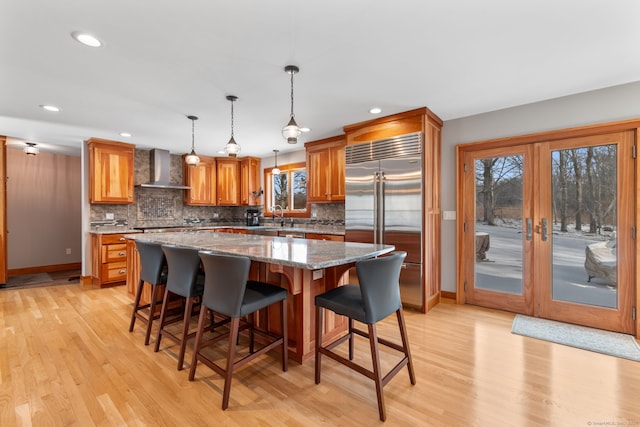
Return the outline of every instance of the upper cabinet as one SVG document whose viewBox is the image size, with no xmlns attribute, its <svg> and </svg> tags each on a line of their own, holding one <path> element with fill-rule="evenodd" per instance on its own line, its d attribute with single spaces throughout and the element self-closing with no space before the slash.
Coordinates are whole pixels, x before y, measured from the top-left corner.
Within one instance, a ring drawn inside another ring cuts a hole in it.
<svg viewBox="0 0 640 427">
<path fill-rule="evenodd" d="M 186 205 L 205 206 L 212 206 L 216 205 L 216 159 L 211 157 L 200 156 L 200 163 L 196 166 L 187 165 L 184 161 L 185 154 L 183 157 L 183 180 L 184 184 L 192 188 L 184 192 L 184 202 Z"/>
<path fill-rule="evenodd" d="M 260 186 L 260 159 L 252 157 L 239 158 L 231 157 L 212 157 L 200 156 L 200 163 L 196 166 L 190 166 L 183 162 L 183 182 L 191 189 L 185 191 L 184 200 L 185 205 L 202 206 L 220 206 L 259 205 L 259 198 L 254 195 L 258 193 Z"/>
<path fill-rule="evenodd" d="M 245 157 L 240 159 L 240 204 L 248 206 L 255 206 L 260 205 L 260 185 L 261 163 L 260 159 L 255 157 Z"/>
<path fill-rule="evenodd" d="M 343 134 L 339 136 L 305 143 L 306 152 L 307 180 L 307 198 L 308 202 L 333 202 L 345 200 L 345 138 Z"/>
<path fill-rule="evenodd" d="M 217 206 L 236 206 L 240 204 L 240 181 L 239 172 L 240 168 L 238 159 L 234 157 L 216 158 L 216 172 L 217 184 L 216 188 L 217 196 Z"/>
<path fill-rule="evenodd" d="M 87 142 L 89 154 L 90 203 L 100 204 L 132 204 L 134 200 L 134 145 L 125 143 L 95 138 L 90 138 Z"/>
</svg>

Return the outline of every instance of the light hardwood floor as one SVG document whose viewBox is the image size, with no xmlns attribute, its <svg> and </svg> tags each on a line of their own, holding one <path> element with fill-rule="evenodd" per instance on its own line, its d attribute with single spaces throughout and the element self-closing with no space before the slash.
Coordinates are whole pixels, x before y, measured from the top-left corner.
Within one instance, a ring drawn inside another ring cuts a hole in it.
<svg viewBox="0 0 640 427">
<path fill-rule="evenodd" d="M 183 426 L 304 426 L 327 425 L 356 426 L 380 424 L 372 382 L 325 357 L 321 385 L 313 384 L 313 359 L 301 366 L 292 361 L 288 372 L 282 373 L 277 355 L 268 355 L 238 371 L 233 380 L 229 410 L 220 410 L 222 379 L 207 368 L 198 364 L 195 382 L 188 382 L 188 362 L 184 371 L 176 371 L 175 344 L 163 340 L 159 354 L 143 344 L 143 324 L 137 324 L 133 333 L 127 332 L 132 304 L 123 287 L 102 289 L 84 288 L 77 284 L 29 289 L 0 291 L 0 426 L 178 425 Z M 640 363 L 531 339 L 510 333 L 513 314 L 469 306 L 460 306 L 447 299 L 426 315 L 407 311 L 408 332 L 418 384 L 411 387 L 407 373 L 401 372 L 385 388 L 387 426 L 494 426 L 536 426 L 640 425 Z M 397 336 L 393 315 L 381 325 L 380 334 L 393 338 Z M 368 346 L 361 338 L 356 347 L 359 359 L 367 355 Z M 385 353 L 384 360 L 394 356 Z"/>
</svg>

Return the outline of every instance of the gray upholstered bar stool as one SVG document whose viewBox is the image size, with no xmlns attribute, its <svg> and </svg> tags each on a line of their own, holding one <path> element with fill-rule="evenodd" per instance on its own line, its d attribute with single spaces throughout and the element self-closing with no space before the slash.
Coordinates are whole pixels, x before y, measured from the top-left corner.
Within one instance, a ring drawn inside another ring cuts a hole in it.
<svg viewBox="0 0 640 427">
<path fill-rule="evenodd" d="M 162 250 L 161 245 L 148 242 L 136 241 L 136 245 L 140 258 L 141 269 L 139 282 L 134 303 L 133 311 L 130 323 L 129 332 L 132 332 L 137 318 L 147 323 L 144 345 L 148 345 L 150 338 L 153 320 L 159 316 L 155 314 L 157 295 L 157 291 L 160 285 L 166 284 L 167 265 L 165 256 Z M 150 302 L 146 304 L 140 305 L 140 302 L 145 282 L 150 284 L 152 288 Z M 143 313 L 148 309 L 148 314 Z"/>
<path fill-rule="evenodd" d="M 376 388 L 380 420 L 386 421 L 383 387 L 407 364 L 411 384 L 415 385 L 416 381 L 409 347 L 399 289 L 399 275 L 407 252 L 394 252 L 387 256 L 356 262 L 356 268 L 359 285 L 351 284 L 340 286 L 315 297 L 316 313 L 315 381 L 315 384 L 320 384 L 321 370 L 321 356 L 326 355 L 373 380 Z M 328 309 L 340 315 L 348 317 L 348 333 L 330 343 L 322 345 L 323 309 Z M 393 342 L 377 336 L 376 323 L 396 312 L 402 345 Z M 354 334 L 362 336 L 369 339 L 373 369 L 370 370 L 353 362 Z M 386 375 L 382 376 L 379 349 L 379 343 L 403 353 L 403 357 Z M 347 340 L 349 341 L 349 359 L 332 351 L 337 346 Z M 354 320 L 366 324 L 368 328 L 368 333 L 354 327 Z"/>
<path fill-rule="evenodd" d="M 287 372 L 288 364 L 287 304 L 287 290 L 274 285 L 255 281 L 247 281 L 251 262 L 246 257 L 200 253 L 205 272 L 205 283 L 192 362 L 189 374 L 189 380 L 194 380 L 197 363 L 201 362 L 225 378 L 222 403 L 223 411 L 228 407 L 233 371 L 272 349 L 281 346 L 282 370 Z M 282 327 L 282 333 L 279 337 L 269 332 L 254 328 L 255 313 L 275 303 L 280 303 L 280 320 Z M 207 314 L 209 310 L 227 316 L 231 319 L 228 334 L 221 334 L 205 341 L 203 339 Z M 202 350 L 228 336 L 228 342 L 226 367 L 222 367 L 206 356 Z M 249 328 L 250 345 L 248 354 L 236 361 L 236 347 L 241 327 L 240 319 L 248 315 L 249 323 L 243 325 L 243 329 Z M 254 347 L 254 332 L 265 336 L 268 342 L 256 351 Z"/>
<path fill-rule="evenodd" d="M 201 273 L 198 250 L 167 245 L 163 245 L 162 249 L 166 257 L 168 266 L 168 273 L 167 280 L 160 317 L 160 321 L 154 351 L 158 352 L 162 337 L 165 336 L 180 345 L 177 368 L 180 371 L 183 367 L 184 357 L 188 339 L 194 336 L 195 332 L 189 332 L 189 326 L 194 306 L 194 302 L 199 305 L 201 300 L 204 279 Z M 171 322 L 166 318 L 171 294 L 175 294 L 185 299 L 182 329 L 180 334 L 169 331 L 167 327 Z"/>
</svg>

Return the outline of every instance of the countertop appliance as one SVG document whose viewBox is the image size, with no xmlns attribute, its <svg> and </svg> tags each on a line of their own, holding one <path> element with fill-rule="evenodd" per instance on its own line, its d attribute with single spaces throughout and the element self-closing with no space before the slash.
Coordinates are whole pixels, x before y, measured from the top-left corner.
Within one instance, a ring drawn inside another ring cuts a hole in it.
<svg viewBox="0 0 640 427">
<path fill-rule="evenodd" d="M 259 216 L 259 210 L 257 209 L 247 209 L 246 214 L 246 225 L 249 226 L 258 226 L 260 225 Z"/>
<path fill-rule="evenodd" d="M 423 310 L 424 304 L 423 261 L 422 235 L 423 231 L 422 150 L 422 133 L 415 133 L 387 139 L 346 146 L 345 241 L 396 245 L 396 250 L 408 252 L 400 277 L 401 298 L 404 305 Z"/>
</svg>

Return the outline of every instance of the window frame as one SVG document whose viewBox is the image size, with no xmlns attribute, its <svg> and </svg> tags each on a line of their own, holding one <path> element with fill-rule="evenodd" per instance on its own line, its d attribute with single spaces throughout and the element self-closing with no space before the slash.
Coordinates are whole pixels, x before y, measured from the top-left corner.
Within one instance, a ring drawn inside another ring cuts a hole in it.
<svg viewBox="0 0 640 427">
<path fill-rule="evenodd" d="M 272 202 L 273 191 L 272 184 L 272 171 L 274 167 L 266 168 L 263 170 L 264 175 L 265 190 L 264 197 L 264 215 L 265 217 L 274 215 L 273 208 L 271 204 Z M 284 210 L 283 213 L 286 217 L 301 218 L 306 218 L 310 217 L 309 203 L 307 199 L 304 210 L 305 211 L 288 209 Z M 293 172 L 303 170 L 308 173 L 305 162 L 299 162 L 285 165 L 279 165 L 278 167 L 282 173 L 283 172 L 290 174 Z M 292 194 L 291 187 L 291 179 L 288 183 L 289 186 L 290 194 Z"/>
</svg>

